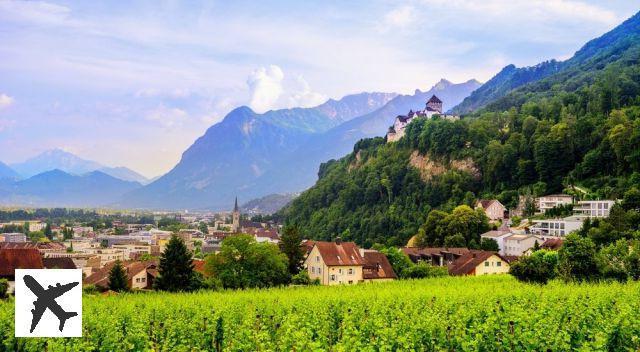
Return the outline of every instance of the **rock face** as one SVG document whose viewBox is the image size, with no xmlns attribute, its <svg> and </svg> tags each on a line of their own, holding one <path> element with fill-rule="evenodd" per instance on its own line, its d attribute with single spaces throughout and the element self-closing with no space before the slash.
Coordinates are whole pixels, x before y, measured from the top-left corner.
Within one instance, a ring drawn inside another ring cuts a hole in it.
<svg viewBox="0 0 640 352">
<path fill-rule="evenodd" d="M 418 169 L 420 172 L 422 180 L 427 181 L 431 179 L 432 177 L 440 175 L 451 169 L 467 172 L 472 175 L 478 180 L 481 176 L 480 172 L 474 162 L 470 157 L 460 160 L 451 160 L 447 163 L 435 160 L 426 155 L 422 155 L 417 151 L 413 151 L 409 160 L 410 165 Z"/>
</svg>

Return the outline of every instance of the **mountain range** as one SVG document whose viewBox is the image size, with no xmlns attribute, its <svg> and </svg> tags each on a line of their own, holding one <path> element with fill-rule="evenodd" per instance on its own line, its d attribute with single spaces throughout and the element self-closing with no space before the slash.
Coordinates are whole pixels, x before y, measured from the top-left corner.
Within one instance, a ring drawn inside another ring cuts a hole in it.
<svg viewBox="0 0 640 352">
<path fill-rule="evenodd" d="M 7 184 L 0 185 L 0 204 L 5 205 L 37 206 L 54 207 L 100 207 L 114 202 L 131 190 L 141 187 L 139 183 L 119 179 L 100 171 L 93 171 L 80 175 L 73 175 L 58 169 L 55 169 L 38 174 L 27 179 Z"/>
<path fill-rule="evenodd" d="M 340 157 L 351 150 L 353 144 L 362 138 L 384 134 L 396 115 L 423 108 L 427 99 L 436 94 L 444 101 L 446 108 L 453 107 L 482 84 L 474 79 L 457 85 L 443 79 L 427 92 L 417 91 L 412 95 L 399 95 L 392 93 L 363 93 L 347 96 L 339 100 L 330 100 L 320 106 L 309 108 L 282 109 L 259 114 L 244 106 L 234 109 L 219 123 L 209 128 L 203 136 L 184 152 L 178 164 L 169 172 L 150 184 L 127 194 L 117 206 L 131 208 L 190 209 L 209 209 L 218 210 L 230 208 L 235 195 L 242 199 L 252 199 L 275 193 L 287 193 L 298 192 L 312 185 L 317 178 L 318 165 L 330 159 Z"/>
<path fill-rule="evenodd" d="M 26 179 L 41 173 L 54 170 L 58 170 L 75 175 L 82 175 L 94 171 L 99 171 L 125 181 L 131 181 L 145 184 L 149 182 L 147 178 L 128 168 L 124 167 L 107 167 L 99 163 L 81 158 L 69 152 L 59 149 L 51 149 L 43 152 L 31 158 L 19 163 L 9 165 L 19 177 Z"/>
</svg>

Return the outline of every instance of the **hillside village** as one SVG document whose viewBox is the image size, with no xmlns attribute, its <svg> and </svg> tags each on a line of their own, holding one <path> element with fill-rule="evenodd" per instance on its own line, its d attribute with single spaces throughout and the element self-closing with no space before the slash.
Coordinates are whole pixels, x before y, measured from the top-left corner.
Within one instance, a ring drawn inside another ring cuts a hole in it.
<svg viewBox="0 0 640 352">
<path fill-rule="evenodd" d="M 220 252 L 225 239 L 245 233 L 257 243 L 267 243 L 277 247 L 280 243 L 283 226 L 272 221 L 251 221 L 241 214 L 236 200 L 233 209 L 222 217 L 200 216 L 182 216 L 173 223 L 182 225 L 174 230 L 157 229 L 157 223 L 137 224 L 114 221 L 111 228 L 99 230 L 80 224 L 51 227 L 48 223 L 40 221 L 12 221 L 0 224 L 0 256 L 1 278 L 7 279 L 12 287 L 13 270 L 20 268 L 82 268 L 85 286 L 94 286 L 101 290 L 109 290 L 109 275 L 117 262 L 122 264 L 127 276 L 129 289 L 154 290 L 154 280 L 160 275 L 159 260 L 172 236 L 177 237 L 191 253 L 194 270 L 205 277 L 211 274 L 205 270 L 205 258 Z M 507 209 L 498 199 L 479 199 L 474 208 L 486 217 L 493 229 L 481 234 L 482 248 L 452 247 L 422 247 L 416 244 L 415 236 L 399 251 L 414 264 L 443 269 L 438 275 L 488 275 L 509 273 L 511 264 L 539 249 L 555 251 L 560 249 L 566 236 L 582 227 L 583 222 L 607 217 L 617 201 L 611 200 L 575 200 L 573 196 L 561 193 L 535 198 L 533 216 L 522 218 L 524 204 L 519 204 L 516 209 Z M 390 261 L 390 252 L 363 248 L 354 243 L 336 237 L 334 241 L 301 240 L 299 247 L 302 254 L 300 268 L 311 282 L 323 285 L 354 284 L 365 282 L 383 282 L 401 278 Z M 25 233 L 8 231 L 22 228 L 29 232 L 51 231 L 51 240 L 31 242 Z M 557 209 L 570 209 L 571 214 L 563 217 L 548 215 Z M 528 201 L 522 197 L 521 203 Z"/>
</svg>

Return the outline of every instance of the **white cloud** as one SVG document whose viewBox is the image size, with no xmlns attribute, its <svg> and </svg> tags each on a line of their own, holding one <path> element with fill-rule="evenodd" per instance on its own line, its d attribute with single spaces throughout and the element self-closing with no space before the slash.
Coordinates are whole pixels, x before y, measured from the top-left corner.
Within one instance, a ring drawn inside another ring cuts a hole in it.
<svg viewBox="0 0 640 352">
<path fill-rule="evenodd" d="M 319 105 L 326 101 L 327 97 L 321 93 L 313 92 L 309 84 L 301 75 L 294 76 L 296 82 L 300 87 L 289 96 L 289 107 L 311 107 Z"/>
<path fill-rule="evenodd" d="M 251 108 L 258 112 L 264 112 L 275 107 L 278 100 L 283 92 L 283 88 L 282 83 L 284 79 L 284 74 L 280 67 L 276 65 L 271 65 L 268 67 L 262 67 L 253 71 L 246 80 L 250 90 L 250 100 L 249 104 Z"/>
<path fill-rule="evenodd" d="M 248 77 L 247 82 L 250 92 L 250 100 L 249 105 L 254 111 L 262 113 L 269 110 L 281 108 L 304 107 L 309 107 L 316 106 L 324 102 L 328 98 L 320 93 L 312 91 L 311 87 L 301 74 L 295 75 L 291 78 L 286 77 L 282 69 L 276 65 L 271 65 L 268 67 L 262 67 L 253 71 Z"/>
<path fill-rule="evenodd" d="M 10 106 L 14 103 L 14 99 L 11 97 L 5 94 L 0 94 L 0 109 L 2 109 L 6 108 Z"/>
<path fill-rule="evenodd" d="M 408 5 L 404 5 L 394 9 L 388 12 L 384 17 L 384 22 L 383 30 L 387 30 L 393 27 L 404 28 L 409 26 L 415 23 L 417 18 L 416 9 L 412 6 Z"/>
<path fill-rule="evenodd" d="M 161 105 L 156 108 L 148 112 L 146 116 L 146 120 L 157 122 L 162 126 L 167 128 L 176 126 L 181 124 L 186 120 L 188 116 L 187 112 L 181 109 L 177 108 L 173 108 Z"/>
</svg>

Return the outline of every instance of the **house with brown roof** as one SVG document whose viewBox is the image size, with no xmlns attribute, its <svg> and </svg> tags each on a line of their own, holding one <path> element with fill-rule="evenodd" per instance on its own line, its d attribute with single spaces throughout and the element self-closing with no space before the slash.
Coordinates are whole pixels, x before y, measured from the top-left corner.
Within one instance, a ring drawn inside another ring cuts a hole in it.
<svg viewBox="0 0 640 352">
<path fill-rule="evenodd" d="M 374 250 L 360 250 L 365 263 L 363 266 L 363 278 L 364 282 L 376 282 L 391 281 L 398 278 L 386 256 L 381 252 Z"/>
<path fill-rule="evenodd" d="M 361 254 L 357 245 L 353 242 L 342 242 L 339 238 L 332 242 L 328 242 L 316 241 L 311 250 L 304 263 L 304 264 L 312 281 L 318 279 L 322 285 L 353 284 L 363 281 L 363 268 L 365 261 Z"/>
<path fill-rule="evenodd" d="M 42 259 L 44 267 L 48 269 L 77 269 L 77 267 L 73 260 L 69 257 L 49 258 L 46 257 Z"/>
<path fill-rule="evenodd" d="M 497 199 L 487 200 L 489 199 L 480 199 L 476 204 L 476 209 L 482 209 L 485 213 L 488 218 L 492 221 L 501 220 L 508 217 L 508 212 L 505 206 L 500 203 Z"/>
<path fill-rule="evenodd" d="M 36 248 L 2 248 L 0 251 L 0 279 L 7 279 L 9 282 L 9 292 L 13 292 L 15 284 L 15 269 L 43 269 L 44 267 L 41 254 Z"/>
<path fill-rule="evenodd" d="M 131 261 L 121 262 L 127 275 L 128 282 L 130 289 L 151 289 L 153 286 L 153 282 L 157 275 L 157 260 L 152 260 L 143 262 L 137 261 Z M 115 261 L 107 264 L 97 271 L 85 278 L 83 284 L 86 285 L 94 285 L 103 289 L 108 289 L 109 283 L 109 274 L 115 263 Z"/>
<path fill-rule="evenodd" d="M 510 268 L 507 260 L 502 256 L 495 252 L 485 251 L 472 251 L 456 259 L 448 268 L 449 274 L 452 275 L 463 276 L 468 275 L 475 276 L 495 274 L 504 274 L 508 273 Z"/>
<path fill-rule="evenodd" d="M 563 243 L 564 242 L 562 238 L 549 238 L 541 244 L 541 249 L 552 250 L 556 251 L 560 249 L 562 247 Z"/>
</svg>

